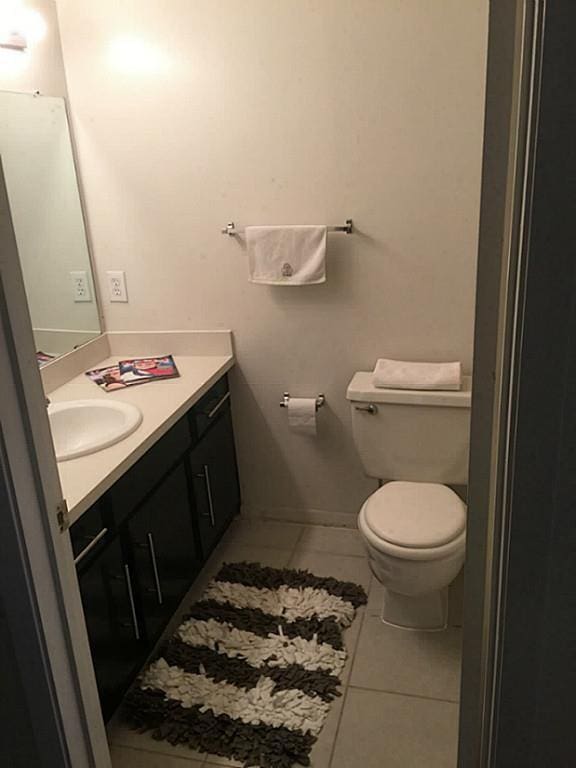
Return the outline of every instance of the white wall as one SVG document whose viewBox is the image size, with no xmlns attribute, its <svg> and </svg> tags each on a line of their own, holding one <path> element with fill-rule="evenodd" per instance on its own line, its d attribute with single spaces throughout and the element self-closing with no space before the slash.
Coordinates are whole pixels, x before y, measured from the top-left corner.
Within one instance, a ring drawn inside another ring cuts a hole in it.
<svg viewBox="0 0 576 768">
<path fill-rule="evenodd" d="M 58 0 L 65 61 L 98 270 L 126 269 L 130 303 L 104 306 L 107 329 L 234 329 L 239 366 L 234 378 L 234 404 L 244 499 L 247 509 L 294 517 L 320 509 L 332 520 L 350 521 L 375 483 L 363 477 L 352 439 L 345 388 L 354 371 L 371 368 L 379 355 L 420 360 L 460 359 L 471 368 L 488 0 L 141 0 Z M 241 244 L 219 234 L 230 218 L 238 223 L 340 223 L 351 215 L 359 231 L 352 236 L 330 235 L 327 284 L 298 288 L 254 286 L 246 280 L 246 259 Z M 285 389 L 300 397 L 325 392 L 327 399 L 316 440 L 291 434 L 278 403 Z"/>
<path fill-rule="evenodd" d="M 25 7 L 39 14 L 45 25 L 45 32 L 42 38 L 32 45 L 27 52 L 0 50 L 0 90 L 32 93 L 39 90 L 43 95 L 58 96 L 66 96 L 66 82 L 61 48 L 56 6 L 53 0 L 22 0 Z M 9 3 L 0 2 L 0 12 L 7 13 L 6 7 Z"/>
</svg>

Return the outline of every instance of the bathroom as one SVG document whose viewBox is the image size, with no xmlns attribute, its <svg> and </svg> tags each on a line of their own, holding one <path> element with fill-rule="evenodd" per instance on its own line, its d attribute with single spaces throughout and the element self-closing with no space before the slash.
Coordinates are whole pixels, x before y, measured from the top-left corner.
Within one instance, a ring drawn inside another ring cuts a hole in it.
<svg viewBox="0 0 576 768">
<path fill-rule="evenodd" d="M 489 205 L 504 211 L 511 139 L 526 99 L 516 83 L 534 76 L 518 41 L 531 39 L 526 3 L 496 9 L 486 0 L 296 0 L 139 0 L 8 0 L 0 5 L 0 222 L 2 293 L 10 333 L 2 349 L 15 372 L 13 393 L 6 377 L 3 403 L 17 390 L 28 415 L 18 427 L 16 411 L 3 424 L 16 496 L 31 494 L 19 531 L 36 555 L 30 555 L 44 647 L 50 647 L 52 701 L 67 761 L 28 757 L 22 740 L 7 765 L 184 768 L 242 765 L 253 768 L 456 767 L 490 764 L 470 757 L 481 696 L 494 695 L 480 669 L 486 644 L 487 576 L 496 539 L 483 497 L 491 470 L 488 446 L 499 378 L 503 316 L 500 251 L 489 242 Z M 257 679 L 251 651 L 221 653 L 221 636 L 198 639 L 227 605 L 238 614 L 228 628 L 265 641 L 261 624 L 282 614 L 265 639 L 296 631 L 284 615 L 316 617 L 303 645 L 325 634 L 334 665 L 312 659 L 296 694 L 316 713 L 297 728 L 294 715 L 278 714 L 294 691 L 279 674 L 277 655 Z M 272 227 L 284 227 L 299 248 L 282 245 L 274 279 L 257 279 Z M 318 261 L 316 276 L 293 279 L 292 266 L 302 251 Z M 266 610 L 269 593 L 285 590 L 303 603 Z M 373 382 L 377 360 L 413 363 L 407 370 L 381 363 L 382 381 Z M 16 591 L 2 595 L 0 617 L 10 614 Z M 431 369 L 450 376 L 434 384 L 425 378 Z M 336 613 L 314 603 L 320 593 Z M 249 691 L 268 685 L 257 702 Z M 17 685 L 26 692 L 34 677 Z"/>
</svg>

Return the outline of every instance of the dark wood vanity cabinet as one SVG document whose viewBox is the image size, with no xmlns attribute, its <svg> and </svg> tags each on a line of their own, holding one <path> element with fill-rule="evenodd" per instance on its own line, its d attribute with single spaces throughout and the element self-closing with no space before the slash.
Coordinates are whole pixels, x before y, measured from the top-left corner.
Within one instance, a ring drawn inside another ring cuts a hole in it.
<svg viewBox="0 0 576 768">
<path fill-rule="evenodd" d="M 116 537 L 88 564 L 79 571 L 79 582 L 95 673 L 104 715 L 110 714 L 118 701 L 119 684 L 129 680 L 138 670 L 138 663 L 145 655 L 146 645 L 144 637 L 140 633 L 133 574 L 127 562 L 120 537 Z"/>
<path fill-rule="evenodd" d="M 230 522 L 230 511 L 237 508 L 239 503 L 239 496 L 231 417 L 228 410 L 192 451 L 189 457 L 190 469 L 193 483 L 194 495 L 202 551 L 207 555 L 213 548 Z"/>
<path fill-rule="evenodd" d="M 184 465 L 180 464 L 174 469 L 140 507 L 127 524 L 127 529 L 137 589 L 140 598 L 142 618 L 142 634 L 153 643 L 159 636 L 202 565 L 201 553 L 192 520 L 188 488 L 187 474 Z"/>
<path fill-rule="evenodd" d="M 239 509 L 240 499 L 227 377 L 224 376 L 107 493 L 72 526 L 71 535 L 92 654 L 104 715 L 109 717 L 148 656 L 212 550 Z"/>
</svg>

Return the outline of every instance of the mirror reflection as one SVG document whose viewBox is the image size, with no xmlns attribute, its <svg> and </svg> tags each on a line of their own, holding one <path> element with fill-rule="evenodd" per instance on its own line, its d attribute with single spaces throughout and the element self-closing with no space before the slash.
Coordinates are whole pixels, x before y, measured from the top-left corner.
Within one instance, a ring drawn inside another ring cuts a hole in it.
<svg viewBox="0 0 576 768">
<path fill-rule="evenodd" d="M 18 93 L 0 92 L 0 152 L 18 250 L 24 278 L 39 364 L 43 365 L 100 334 L 100 323 L 65 105 L 64 99 Z"/>
</svg>

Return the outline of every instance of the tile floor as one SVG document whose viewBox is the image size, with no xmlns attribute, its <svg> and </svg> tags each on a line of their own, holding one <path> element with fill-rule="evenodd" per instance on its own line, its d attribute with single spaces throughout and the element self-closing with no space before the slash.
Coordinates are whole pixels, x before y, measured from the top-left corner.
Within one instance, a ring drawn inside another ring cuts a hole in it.
<svg viewBox="0 0 576 768">
<path fill-rule="evenodd" d="M 238 519 L 233 524 L 205 567 L 184 603 L 188 605 L 199 597 L 206 584 L 224 561 L 250 560 L 277 567 L 306 568 L 317 574 L 353 581 L 364 586 L 369 591 L 369 604 L 359 611 L 353 625 L 345 634 L 349 658 L 344 674 L 342 696 L 333 703 L 330 714 L 311 756 L 311 768 L 451 768 L 456 765 L 461 629 L 456 625 L 441 633 L 404 632 L 385 625 L 380 621 L 381 586 L 372 578 L 356 530 Z M 213 766 L 240 766 L 237 762 L 214 756 L 196 753 L 186 747 L 176 747 L 133 732 L 113 722 L 109 729 L 113 768 L 209 768 Z M 461 612 L 451 606 L 451 624 L 460 624 Z M 176 616 L 171 624 L 170 633 L 178 626 L 180 617 Z M 462 590 L 457 583 L 454 592 L 457 599 Z"/>
</svg>

